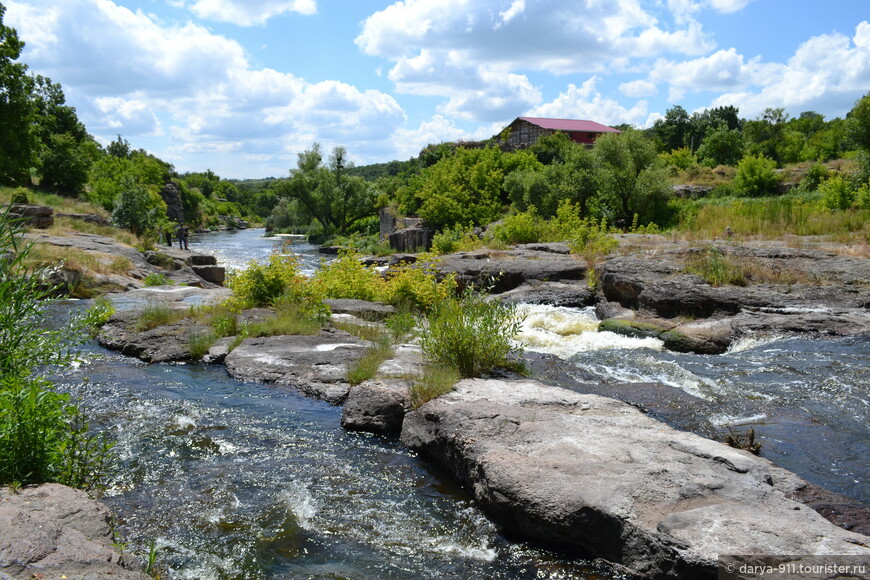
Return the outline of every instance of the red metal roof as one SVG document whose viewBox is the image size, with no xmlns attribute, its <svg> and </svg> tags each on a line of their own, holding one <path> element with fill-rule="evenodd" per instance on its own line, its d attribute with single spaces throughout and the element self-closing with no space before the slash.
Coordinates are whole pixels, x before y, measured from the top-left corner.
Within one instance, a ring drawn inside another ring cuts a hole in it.
<svg viewBox="0 0 870 580">
<path fill-rule="evenodd" d="M 568 132 L 592 132 L 596 133 L 613 132 L 621 132 L 618 130 L 593 121 L 583 120 L 557 119 L 528 117 L 520 117 L 516 120 L 523 120 L 541 127 L 547 129 Z"/>
</svg>

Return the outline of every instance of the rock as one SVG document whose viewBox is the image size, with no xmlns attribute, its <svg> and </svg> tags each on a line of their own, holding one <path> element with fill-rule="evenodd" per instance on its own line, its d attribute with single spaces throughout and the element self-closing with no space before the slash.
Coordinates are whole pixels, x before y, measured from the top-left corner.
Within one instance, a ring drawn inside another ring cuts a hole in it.
<svg viewBox="0 0 870 580">
<path fill-rule="evenodd" d="M 588 288 L 585 283 L 577 282 L 572 283 L 556 282 L 544 282 L 533 280 L 498 295 L 499 299 L 530 304 L 545 304 L 555 306 L 581 308 L 594 304 L 598 296 Z"/>
<path fill-rule="evenodd" d="M 714 188 L 712 186 L 692 185 L 673 185 L 672 188 L 675 197 L 690 199 L 695 199 L 708 196 Z"/>
<path fill-rule="evenodd" d="M 138 559 L 122 552 L 112 545 L 111 513 L 104 505 L 88 497 L 85 492 L 56 484 L 46 484 L 38 486 L 21 488 L 16 494 L 0 487 L 0 577 L 7 579 L 32 579 L 36 578 L 81 580 L 108 577 L 124 580 L 149 580 Z"/>
<path fill-rule="evenodd" d="M 395 307 L 385 304 L 353 299 L 327 299 L 323 301 L 330 309 L 333 314 L 348 314 L 363 320 L 372 321 L 378 321 L 383 320 L 396 313 Z"/>
<path fill-rule="evenodd" d="M 166 204 L 167 208 L 166 213 L 168 219 L 179 224 L 184 224 L 184 211 L 179 191 L 177 185 L 171 181 L 167 181 L 161 189 L 159 193 L 161 197 Z"/>
<path fill-rule="evenodd" d="M 101 226 L 111 226 L 111 220 L 100 215 L 94 214 L 64 213 L 55 212 L 54 216 L 58 218 L 66 218 L 90 223 Z"/>
<path fill-rule="evenodd" d="M 305 394 L 323 399 L 333 404 L 340 404 L 347 396 L 350 388 L 346 376 L 348 367 L 363 356 L 370 343 L 358 339 L 341 330 L 323 330 L 317 335 L 306 335 L 278 336 L 246 339 L 239 346 L 226 356 L 225 364 L 230 375 L 242 381 L 259 381 L 291 386 Z"/>
<path fill-rule="evenodd" d="M 101 346 L 150 363 L 163 362 L 182 362 L 191 360 L 189 339 L 196 334 L 204 334 L 210 332 L 211 328 L 188 318 L 151 329 L 140 331 L 135 327 L 141 311 L 133 311 L 119 311 L 114 313 L 109 320 L 100 330 L 96 340 Z"/>
<path fill-rule="evenodd" d="M 54 222 L 53 215 L 54 211 L 52 207 L 47 206 L 24 204 L 12 204 L 9 209 L 10 216 L 24 219 L 24 223 L 29 227 L 42 229 L 46 229 L 52 226 Z"/>
<path fill-rule="evenodd" d="M 587 265 L 577 257 L 545 251 L 522 249 L 499 251 L 481 249 L 468 252 L 461 252 L 442 256 L 435 265 L 440 275 L 454 274 L 461 285 L 473 284 L 476 288 L 490 288 L 492 293 L 499 293 L 514 289 L 527 282 L 533 281 L 544 281 L 563 282 L 585 280 Z"/>
<path fill-rule="evenodd" d="M 206 364 L 222 364 L 230 351 L 230 347 L 237 337 L 226 337 L 219 339 L 211 346 L 206 354 L 202 357 L 202 362 Z"/>
<path fill-rule="evenodd" d="M 343 429 L 365 431 L 384 435 L 400 433 L 406 411 L 410 409 L 410 403 L 406 381 L 398 379 L 391 380 L 372 380 L 364 382 L 350 389 L 347 399 L 343 405 L 341 422 Z"/>
<path fill-rule="evenodd" d="M 593 395 L 583 395 L 529 381 L 463 380 L 455 390 L 406 415 L 401 434 L 402 442 L 436 462 L 469 490 L 483 509 L 503 526 L 504 533 L 585 557 L 601 557 L 626 567 L 635 574 L 657 578 L 715 577 L 719 554 L 858 554 L 870 557 L 870 538 L 837 528 L 814 511 L 787 498 L 807 484 L 798 477 L 761 458 L 662 424 L 625 403 Z"/>
<path fill-rule="evenodd" d="M 220 266 L 206 265 L 193 265 L 191 268 L 195 274 L 207 282 L 220 286 L 224 284 L 226 276 L 225 268 Z"/>
<path fill-rule="evenodd" d="M 421 251 L 427 251 L 431 249 L 433 236 L 436 230 L 420 227 L 412 227 L 398 230 L 388 235 L 388 239 L 391 249 L 397 252 L 410 253 Z"/>
</svg>

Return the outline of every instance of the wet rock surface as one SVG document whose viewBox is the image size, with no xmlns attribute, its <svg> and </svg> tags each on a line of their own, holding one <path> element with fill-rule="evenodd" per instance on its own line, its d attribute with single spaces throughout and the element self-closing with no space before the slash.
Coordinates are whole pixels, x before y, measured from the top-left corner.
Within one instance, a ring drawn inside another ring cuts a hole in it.
<svg viewBox="0 0 870 580">
<path fill-rule="evenodd" d="M 96 578 L 117 578 L 123 580 L 146 580 L 151 577 L 143 572 L 141 563 L 137 558 L 119 551 L 112 543 L 110 511 L 104 505 L 88 497 L 85 492 L 56 484 L 45 484 L 21 489 L 14 493 L 7 488 L 0 488 L 0 577 L 7 579 L 51 579 L 90 580 Z"/>
<path fill-rule="evenodd" d="M 593 395 L 583 395 L 531 381 L 464 380 L 451 392 L 406 415 L 401 436 L 403 443 L 427 456 L 465 485 L 481 506 L 504 527 L 506 533 L 578 554 L 600 556 L 628 567 L 635 573 L 655 577 L 714 577 L 719 554 L 754 553 L 761 545 L 766 553 L 843 554 L 870 555 L 870 538 L 838 528 L 807 507 L 788 498 L 808 485 L 801 479 L 763 459 L 689 433 L 677 431 L 622 402 Z"/>
</svg>

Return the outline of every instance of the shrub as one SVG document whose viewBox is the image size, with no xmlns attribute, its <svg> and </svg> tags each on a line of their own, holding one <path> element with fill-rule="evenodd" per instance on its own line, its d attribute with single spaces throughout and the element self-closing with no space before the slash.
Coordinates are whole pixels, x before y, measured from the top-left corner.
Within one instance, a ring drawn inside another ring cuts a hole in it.
<svg viewBox="0 0 870 580">
<path fill-rule="evenodd" d="M 801 180 L 799 187 L 803 192 L 810 192 L 818 190 L 821 183 L 829 177 L 829 171 L 822 163 L 815 163 L 808 168 L 806 174 Z"/>
<path fill-rule="evenodd" d="M 535 208 L 532 204 L 526 212 L 521 212 L 504 218 L 503 222 L 493 228 L 494 237 L 510 244 L 536 243 L 543 241 L 546 235 L 547 224 L 537 213 Z"/>
<path fill-rule="evenodd" d="M 717 287 L 726 285 L 747 286 L 748 282 L 740 265 L 713 245 L 698 255 L 687 260 L 686 271 L 699 275 L 713 286 Z"/>
<path fill-rule="evenodd" d="M 456 369 L 442 366 L 425 365 L 422 376 L 409 377 L 409 395 L 412 408 L 416 409 L 431 400 L 452 390 L 460 378 L 459 374 Z"/>
<path fill-rule="evenodd" d="M 20 187 L 13 190 L 11 195 L 10 204 L 23 204 L 25 205 L 30 203 L 29 193 L 27 189 L 23 187 Z"/>
<path fill-rule="evenodd" d="M 824 206 L 831 210 L 845 210 L 851 208 L 855 200 L 855 192 L 852 188 L 850 183 L 840 175 L 836 175 L 824 181 L 818 188 L 823 200 Z"/>
<path fill-rule="evenodd" d="M 295 256 L 274 254 L 266 264 L 254 262 L 250 264 L 247 269 L 240 273 L 231 275 L 228 281 L 228 286 L 234 291 L 233 306 L 243 308 L 268 306 L 284 294 L 288 294 L 301 297 L 306 291 L 306 279 L 299 272 L 298 260 Z"/>
<path fill-rule="evenodd" d="M 148 287 L 170 285 L 174 285 L 174 282 L 165 275 L 161 273 L 150 273 L 144 280 L 144 285 Z"/>
<path fill-rule="evenodd" d="M 357 299 L 371 301 L 378 301 L 384 293 L 384 280 L 377 271 L 362 264 L 354 252 L 344 252 L 338 259 L 328 263 L 321 264 L 321 268 L 317 271 L 313 278 L 313 283 L 318 285 L 326 298 L 341 299 Z"/>
<path fill-rule="evenodd" d="M 426 358 L 434 363 L 456 369 L 462 377 L 476 377 L 498 368 L 517 368 L 517 363 L 509 357 L 522 351 L 512 339 L 519 331 L 521 321 L 514 304 L 498 301 L 488 301 L 469 287 L 459 298 L 442 301 L 428 317 L 428 327 L 424 329 L 421 338 L 421 347 Z"/>
<path fill-rule="evenodd" d="M 739 162 L 734 180 L 734 185 L 744 196 L 757 197 L 773 194 L 779 182 L 779 180 L 775 171 L 776 162 L 761 155 L 756 156 L 746 156 Z"/>
<path fill-rule="evenodd" d="M 464 227 L 460 224 L 456 224 L 451 228 L 445 229 L 435 234 L 432 241 L 432 251 L 437 254 L 442 255 L 462 251 L 469 251 L 481 247 L 484 243 L 473 232 L 473 226 Z"/>
<path fill-rule="evenodd" d="M 454 295 L 457 286 L 454 275 L 449 275 L 438 281 L 434 266 L 430 264 L 425 265 L 427 260 L 425 257 L 416 264 L 402 267 L 388 272 L 386 288 L 383 298 L 385 302 L 401 307 L 405 306 L 425 313 L 433 310 L 438 304 Z"/>
</svg>

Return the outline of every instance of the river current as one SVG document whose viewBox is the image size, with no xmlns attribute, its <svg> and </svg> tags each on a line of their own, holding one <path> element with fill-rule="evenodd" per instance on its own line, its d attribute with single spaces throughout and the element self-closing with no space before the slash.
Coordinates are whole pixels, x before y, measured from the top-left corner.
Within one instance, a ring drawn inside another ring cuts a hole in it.
<svg viewBox="0 0 870 580">
<path fill-rule="evenodd" d="M 340 426 L 341 409 L 300 395 L 291 388 L 234 381 L 222 367 L 201 365 L 148 365 L 89 343 L 84 350 L 82 363 L 60 374 L 61 387 L 79 396 L 96 424 L 116 438 L 120 465 L 103 499 L 118 516 L 117 529 L 132 550 L 145 554 L 153 541 L 159 566 L 167 578 L 614 578 L 613 571 L 510 540 L 476 508 L 470 498 L 448 478 L 393 440 L 367 434 L 347 433 Z M 589 310 L 528 306 L 521 339 L 529 350 L 553 354 L 571 363 L 579 379 L 613 383 L 656 382 L 689 393 L 704 402 L 689 428 L 713 436 L 729 428 L 755 427 L 764 444 L 762 455 L 818 484 L 870 503 L 868 484 L 870 381 L 870 341 L 854 339 L 818 341 L 764 337 L 744 341 L 724 356 L 683 355 L 663 351 L 658 340 L 630 339 L 596 331 L 594 315 Z M 191 236 L 191 249 L 217 255 L 220 263 L 236 269 L 273 251 L 298 253 L 304 271 L 313 272 L 320 260 L 313 245 L 263 237 L 261 229 Z"/>
</svg>

